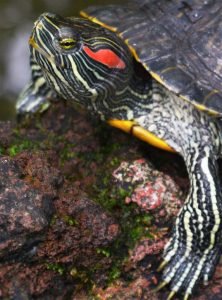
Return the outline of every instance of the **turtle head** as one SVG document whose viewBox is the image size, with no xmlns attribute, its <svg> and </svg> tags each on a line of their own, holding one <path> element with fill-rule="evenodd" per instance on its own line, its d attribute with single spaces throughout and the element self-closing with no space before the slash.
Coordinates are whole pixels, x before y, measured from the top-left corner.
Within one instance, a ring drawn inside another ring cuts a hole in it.
<svg viewBox="0 0 222 300">
<path fill-rule="evenodd" d="M 76 101 L 91 109 L 98 110 L 100 105 L 104 98 L 111 97 L 116 93 L 122 91 L 127 86 L 132 74 L 132 57 L 128 48 L 125 44 L 116 34 L 101 26 L 85 19 L 79 18 L 63 18 L 57 15 L 49 13 L 43 13 L 36 22 L 29 42 L 31 50 L 31 54 L 33 58 L 41 68 L 45 78 L 51 88 L 57 92 L 62 98 Z"/>
</svg>

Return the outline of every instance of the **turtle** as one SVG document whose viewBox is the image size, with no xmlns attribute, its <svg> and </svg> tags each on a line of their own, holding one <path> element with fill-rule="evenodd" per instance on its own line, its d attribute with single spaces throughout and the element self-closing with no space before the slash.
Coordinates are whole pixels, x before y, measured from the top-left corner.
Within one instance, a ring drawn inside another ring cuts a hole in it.
<svg viewBox="0 0 222 300">
<path fill-rule="evenodd" d="M 163 252 L 163 261 L 158 269 L 162 271 L 162 281 L 157 289 L 167 285 L 170 289 L 168 300 L 178 293 L 182 293 L 184 300 L 188 299 L 200 282 L 207 284 L 212 277 L 221 254 L 222 244 L 222 193 L 218 170 L 218 160 L 222 154 L 221 118 L 222 114 L 222 5 L 220 0 L 208 0 L 204 1 L 192 0 L 183 1 L 179 0 L 130 0 L 124 5 L 91 6 L 80 12 L 80 17 L 64 17 L 48 12 L 41 14 L 35 23 L 29 40 L 31 57 L 31 81 L 21 94 L 17 103 L 18 114 L 30 113 L 47 104 L 49 100 L 61 98 L 79 104 L 104 121 L 153 145 L 167 151 L 175 152 L 182 156 L 187 169 L 190 185 L 186 200 L 178 215 L 169 240 Z"/>
</svg>

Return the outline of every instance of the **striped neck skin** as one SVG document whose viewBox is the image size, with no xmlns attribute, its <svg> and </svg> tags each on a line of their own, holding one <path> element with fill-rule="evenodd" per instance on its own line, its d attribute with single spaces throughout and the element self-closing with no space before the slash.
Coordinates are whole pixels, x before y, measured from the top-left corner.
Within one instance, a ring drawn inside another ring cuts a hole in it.
<svg viewBox="0 0 222 300">
<path fill-rule="evenodd" d="M 30 47 L 32 57 L 41 68 L 44 76 L 50 87 L 58 93 L 62 98 L 80 103 L 88 109 L 99 114 L 102 119 L 132 119 L 149 110 L 149 106 L 152 92 L 152 80 L 149 74 L 139 64 L 135 62 L 128 48 L 122 40 L 114 33 L 102 27 L 87 20 L 79 18 L 62 18 L 56 15 L 48 13 L 43 13 L 36 22 L 30 40 Z"/>
</svg>

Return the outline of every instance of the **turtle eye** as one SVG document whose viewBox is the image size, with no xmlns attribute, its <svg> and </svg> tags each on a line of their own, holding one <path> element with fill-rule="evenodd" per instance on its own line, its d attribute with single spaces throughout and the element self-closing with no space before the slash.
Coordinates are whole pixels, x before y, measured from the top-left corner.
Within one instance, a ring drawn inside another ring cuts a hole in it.
<svg viewBox="0 0 222 300">
<path fill-rule="evenodd" d="M 59 43 L 61 47 L 62 48 L 66 50 L 69 50 L 74 48 L 76 44 L 76 41 L 72 38 L 63 38 L 65 39 L 61 39 L 59 42 Z"/>
</svg>

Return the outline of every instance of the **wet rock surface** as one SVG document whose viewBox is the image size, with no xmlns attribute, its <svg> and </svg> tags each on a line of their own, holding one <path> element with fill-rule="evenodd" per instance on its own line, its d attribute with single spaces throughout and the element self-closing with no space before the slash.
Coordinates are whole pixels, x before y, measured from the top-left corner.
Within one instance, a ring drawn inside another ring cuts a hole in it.
<svg viewBox="0 0 222 300">
<path fill-rule="evenodd" d="M 160 276 L 156 271 L 157 267 L 161 260 L 161 252 L 168 239 L 175 217 L 185 198 L 189 184 L 182 158 L 153 148 L 92 118 L 88 114 L 61 102 L 55 104 L 43 114 L 30 117 L 17 124 L 2 122 L 0 130 L 0 299 L 152 299 L 165 299 L 169 291 L 165 289 L 157 294 L 153 292 L 153 287 L 159 282 Z M 193 299 L 222 299 L 221 265 L 219 265 L 213 280 L 208 287 L 201 287 Z"/>
</svg>

